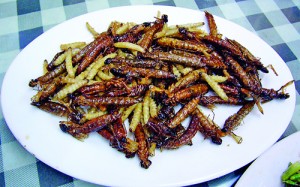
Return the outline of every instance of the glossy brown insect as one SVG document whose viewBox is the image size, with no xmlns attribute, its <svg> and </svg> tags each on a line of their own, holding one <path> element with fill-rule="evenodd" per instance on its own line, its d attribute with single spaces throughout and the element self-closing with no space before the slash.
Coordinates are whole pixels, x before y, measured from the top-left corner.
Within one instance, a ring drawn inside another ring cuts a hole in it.
<svg viewBox="0 0 300 187">
<path fill-rule="evenodd" d="M 151 165 L 151 161 L 147 158 L 149 157 L 149 153 L 148 148 L 144 131 L 142 126 L 141 123 L 139 123 L 136 128 L 134 133 L 136 140 L 138 143 L 138 149 L 137 154 L 141 161 L 140 160 L 141 167 L 142 167 L 146 169 Z"/>
</svg>

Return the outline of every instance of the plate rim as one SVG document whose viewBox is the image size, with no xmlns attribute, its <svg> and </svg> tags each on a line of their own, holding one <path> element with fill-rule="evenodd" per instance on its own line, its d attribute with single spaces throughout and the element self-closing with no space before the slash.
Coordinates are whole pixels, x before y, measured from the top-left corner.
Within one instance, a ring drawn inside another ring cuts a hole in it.
<svg viewBox="0 0 300 187">
<path fill-rule="evenodd" d="M 15 58 L 10 65 L 5 74 L 2 85 L 1 89 L 1 93 L 5 93 L 4 90 L 4 85 L 5 85 L 7 81 L 7 77 L 6 75 L 12 71 L 12 65 L 20 54 L 23 53 L 24 50 L 28 49 L 32 45 L 34 45 L 34 41 L 38 40 L 38 38 L 42 37 L 42 35 L 49 32 L 60 25 L 61 25 L 72 20 L 77 19 L 80 17 L 84 17 L 91 14 L 97 14 L 97 12 L 101 12 L 106 10 L 115 9 L 124 9 L 136 7 L 154 7 L 163 9 L 167 7 L 165 6 L 157 5 L 136 5 L 132 6 L 123 6 L 119 7 L 107 8 L 91 12 L 81 15 L 75 17 L 68 20 L 64 21 L 61 23 L 48 30 L 36 38 L 23 49 L 20 52 Z M 169 8 L 172 9 L 183 9 L 186 11 L 194 11 L 199 13 L 203 13 L 203 11 L 201 10 L 197 10 L 179 7 L 166 6 Z M 235 23 L 229 20 L 227 20 L 221 17 L 213 15 L 218 19 L 222 19 L 238 26 L 249 33 L 253 34 L 254 36 L 254 33 Z M 3 94 L 1 94 L 1 104 L 3 116 L 6 122 L 7 118 L 8 120 L 7 114 L 4 108 L 3 107 L 4 102 L 3 101 Z M 223 171 L 218 174 L 211 176 L 208 180 L 214 179 L 214 178 L 230 173 L 226 171 Z M 7 122 L 7 125 L 12 133 L 14 134 L 14 136 L 17 140 L 17 141 L 21 143 L 21 140 L 19 140 L 14 131 L 12 131 L 10 126 Z M 42 162 L 47 163 L 47 162 L 39 158 L 32 152 L 28 148 L 24 148 L 32 154 L 37 158 L 42 161 Z M 295 101 L 295 96 L 294 99 L 293 111 L 290 118 L 291 120 L 292 115 L 294 112 L 296 102 Z M 260 40 L 270 47 L 267 43 L 256 35 Z M 235 169 L 237 169 L 249 163 L 250 161 L 239 167 Z M 181 185 L 192 184 L 190 183 L 182 183 Z M 281 57 L 277 54 L 280 59 L 284 62 Z M 50 165 L 49 166 L 55 169 L 58 169 Z M 67 173 L 66 173 L 67 175 L 74 176 Z M 202 182 L 206 182 L 204 181 L 199 181 Z M 196 182 L 198 181 L 194 181 L 192 182 Z M 286 128 L 288 125 L 287 123 Z M 85 179 L 80 179 L 83 180 Z"/>
<path fill-rule="evenodd" d="M 250 173 L 251 174 L 257 168 L 257 164 L 260 164 L 262 161 L 267 159 L 270 155 L 272 153 L 277 149 L 282 147 L 284 148 L 288 146 L 282 146 L 296 139 L 297 140 L 300 142 L 299 137 L 300 139 L 300 131 L 297 131 L 284 138 L 274 144 L 268 149 L 262 153 L 259 157 L 254 160 L 239 179 L 236 184 L 237 187 L 247 183 L 247 179 Z M 299 162 L 300 160 L 300 148 L 298 151 L 299 155 L 298 156 Z M 288 148 L 284 149 L 287 150 Z M 287 163 L 286 163 L 287 165 L 289 164 Z M 293 156 L 295 155 L 290 155 Z"/>
</svg>

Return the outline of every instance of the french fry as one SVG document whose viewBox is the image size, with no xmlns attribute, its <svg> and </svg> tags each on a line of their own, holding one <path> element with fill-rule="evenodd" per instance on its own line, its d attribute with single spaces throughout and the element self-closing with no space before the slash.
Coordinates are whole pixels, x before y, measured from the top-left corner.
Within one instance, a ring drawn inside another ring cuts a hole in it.
<svg viewBox="0 0 300 187">
<path fill-rule="evenodd" d="M 64 50 L 68 50 L 68 48 L 72 48 L 73 49 L 77 48 L 81 48 L 85 46 L 86 44 L 86 42 L 73 42 L 71 43 L 61 44 L 60 47 L 60 49 L 66 51 Z"/>
<path fill-rule="evenodd" d="M 150 97 L 149 101 L 149 105 L 150 115 L 152 118 L 156 117 L 158 112 L 158 108 L 153 98 Z"/>
<path fill-rule="evenodd" d="M 201 73 L 202 78 L 206 81 L 215 92 L 218 96 L 224 100 L 228 100 L 228 97 L 224 91 L 218 84 L 217 82 L 216 82 L 212 79 L 207 74 L 203 72 L 204 73 Z"/>
<path fill-rule="evenodd" d="M 91 120 L 92 119 L 103 115 L 107 113 L 105 112 L 104 112 L 100 110 L 100 111 L 93 112 L 89 112 L 84 115 L 84 118 L 87 120 Z"/>
<path fill-rule="evenodd" d="M 143 121 L 145 125 L 147 123 L 149 118 L 150 118 L 150 111 L 149 106 L 150 108 L 149 104 L 150 106 L 150 91 L 148 90 L 145 95 L 143 103 Z"/>
<path fill-rule="evenodd" d="M 190 23 L 175 25 L 171 25 L 167 28 L 170 29 L 175 29 L 183 27 L 186 28 L 193 28 L 200 27 L 204 25 L 204 22 L 196 22 L 194 23 Z"/>
<path fill-rule="evenodd" d="M 86 26 L 88 30 L 93 36 L 95 38 L 97 38 L 99 35 L 100 34 L 96 31 L 95 30 L 88 22 L 86 22 Z"/>
<path fill-rule="evenodd" d="M 142 109 L 142 103 L 137 103 L 136 107 L 135 107 L 133 116 L 130 124 L 129 127 L 130 132 L 134 132 L 137 126 L 140 122 L 141 121 Z"/>
<path fill-rule="evenodd" d="M 61 64 L 65 61 L 66 56 L 66 52 L 65 52 L 59 56 L 53 63 L 54 66 L 57 66 Z"/>
<path fill-rule="evenodd" d="M 135 105 L 132 105 L 126 108 L 122 113 L 122 118 L 121 116 L 123 123 L 133 111 L 135 108 L 137 104 L 133 104 Z"/>
<path fill-rule="evenodd" d="M 104 63 L 106 59 L 110 58 L 114 58 L 117 54 L 115 53 L 111 53 L 111 54 L 104 56 L 106 57 L 100 58 L 95 62 L 95 64 L 89 72 L 87 76 L 87 79 L 92 80 L 97 73 L 99 69 L 100 68 L 105 65 L 104 64 Z"/>
<path fill-rule="evenodd" d="M 74 78 L 75 77 L 75 73 L 72 63 L 72 49 L 70 48 L 68 48 L 66 55 L 66 60 L 65 58 L 66 64 L 66 69 L 68 73 L 68 75 L 70 78 Z"/>
<path fill-rule="evenodd" d="M 103 80 L 109 80 L 113 78 L 115 76 L 113 74 L 109 73 L 108 74 L 103 72 L 102 70 L 101 70 L 97 72 L 97 74 L 99 77 L 100 78 Z"/>
<path fill-rule="evenodd" d="M 224 76 L 214 75 L 209 75 L 210 78 L 216 82 L 219 83 L 225 82 L 228 78 Z"/>
<path fill-rule="evenodd" d="M 118 43 L 114 43 L 114 46 L 118 48 L 123 48 L 132 50 L 137 51 L 143 53 L 145 52 L 145 49 L 144 49 L 140 46 L 136 44 L 128 42 L 116 42 Z"/>
<path fill-rule="evenodd" d="M 129 23 L 124 23 L 123 25 L 119 27 L 116 31 L 116 34 L 119 35 L 123 34 L 128 31 L 129 27 Z"/>
<path fill-rule="evenodd" d="M 180 72 L 175 65 L 172 65 L 172 68 L 173 74 L 177 76 L 177 80 L 178 79 L 181 77 L 181 73 Z"/>
<path fill-rule="evenodd" d="M 65 87 L 56 94 L 56 98 L 58 99 L 62 99 L 65 98 L 68 94 L 72 93 L 78 89 L 86 84 L 87 84 L 88 80 L 80 80 L 82 81 L 78 81 L 73 84 L 65 86 Z"/>
<path fill-rule="evenodd" d="M 47 67 L 48 65 L 48 61 L 45 59 L 43 62 L 43 74 L 45 75 L 48 71 Z"/>
<path fill-rule="evenodd" d="M 154 142 L 153 141 L 150 145 L 149 150 L 149 155 L 151 156 L 155 156 L 156 143 Z"/>
</svg>

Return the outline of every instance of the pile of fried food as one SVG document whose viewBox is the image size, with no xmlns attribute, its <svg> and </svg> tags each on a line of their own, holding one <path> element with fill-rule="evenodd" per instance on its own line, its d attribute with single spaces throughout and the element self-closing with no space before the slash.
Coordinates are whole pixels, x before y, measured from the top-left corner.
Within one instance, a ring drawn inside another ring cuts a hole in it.
<svg viewBox="0 0 300 187">
<path fill-rule="evenodd" d="M 276 99 L 286 99 L 290 96 L 282 89 L 293 82 L 291 81 L 277 90 L 263 88 L 260 81 L 259 72 L 268 73 L 270 69 L 265 66 L 243 46 L 235 40 L 225 38 L 219 33 L 213 16 L 205 11 L 209 32 L 202 30 L 203 22 L 178 25 L 168 25 L 168 16 L 158 13 L 153 22 L 146 22 L 139 24 L 129 22 L 124 24 L 113 20 L 106 31 L 99 33 L 88 23 L 85 24 L 95 39 L 91 43 L 77 42 L 60 45 L 60 50 L 49 63 L 45 59 L 44 66 L 44 74 L 30 81 L 29 86 L 39 91 L 33 96 L 31 104 L 42 110 L 68 119 L 59 123 L 62 131 L 67 133 L 80 140 L 86 138 L 90 133 L 95 132 L 106 138 L 111 146 L 121 152 L 125 153 L 126 157 L 133 157 L 137 154 L 143 168 L 148 168 L 151 164 L 149 157 L 154 155 L 156 149 L 175 149 L 185 145 L 191 145 L 193 137 L 199 132 L 206 138 L 217 144 L 221 144 L 224 136 L 232 136 L 237 142 L 241 143 L 241 138 L 232 132 L 251 111 L 255 105 L 263 112 L 261 104 Z M 205 115 L 200 107 L 214 108 L 215 104 L 232 105 L 239 105 L 240 108 L 236 114 L 232 114 L 220 127 L 210 117 Z M 189 121 L 187 126 L 181 125 L 184 120 Z M 174 109 L 175 106 L 180 108 L 176 113 Z"/>
</svg>

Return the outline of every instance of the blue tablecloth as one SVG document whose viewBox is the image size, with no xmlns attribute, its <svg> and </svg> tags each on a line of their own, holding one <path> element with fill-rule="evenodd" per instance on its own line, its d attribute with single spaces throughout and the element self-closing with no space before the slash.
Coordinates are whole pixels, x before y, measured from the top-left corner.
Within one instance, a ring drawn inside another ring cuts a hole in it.
<svg viewBox="0 0 300 187">
<path fill-rule="evenodd" d="M 296 108 L 292 119 L 288 127 L 282 136 L 285 137 L 295 132 L 300 130 L 300 101 L 299 97 L 300 89 L 300 11 L 300 0 L 192 0 L 53 0 L 49 1 L 45 0 L 0 0 L 0 84 L 2 84 L 3 78 L 9 66 L 18 53 L 24 48 L 33 40 L 47 30 L 64 21 L 85 13 L 118 6 L 145 4 L 162 5 L 182 7 L 199 10 L 206 10 L 215 15 L 225 18 L 238 24 L 255 33 L 269 44 L 282 58 L 290 69 L 295 80 L 296 90 Z M 0 131 L 1 137 L 0 141 L 1 145 L 0 152 L 0 186 L 93 186 L 95 185 L 74 178 L 66 175 L 48 166 L 34 157 L 21 146 L 10 131 L 0 111 Z M 196 185 L 197 186 L 232 186 L 244 172 L 247 166 L 217 179 Z"/>
</svg>

